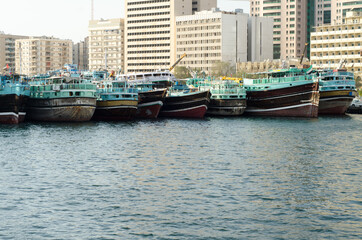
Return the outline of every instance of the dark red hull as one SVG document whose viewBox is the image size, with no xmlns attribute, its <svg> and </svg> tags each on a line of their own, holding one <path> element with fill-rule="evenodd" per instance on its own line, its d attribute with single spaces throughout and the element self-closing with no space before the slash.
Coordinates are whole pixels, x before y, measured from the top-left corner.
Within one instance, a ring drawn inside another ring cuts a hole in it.
<svg viewBox="0 0 362 240">
<path fill-rule="evenodd" d="M 207 110 L 207 106 L 205 105 L 200 105 L 202 106 L 197 106 L 195 107 L 182 109 L 167 111 L 162 111 L 160 114 L 161 117 L 183 118 L 203 118 L 205 115 Z"/>
<path fill-rule="evenodd" d="M 139 103 L 138 108 L 136 114 L 136 118 L 149 119 L 153 119 L 157 118 L 163 105 L 163 102 L 161 101 L 157 101 L 155 102 L 140 104 Z"/>
<path fill-rule="evenodd" d="M 204 91 L 198 92 L 187 93 L 180 95 L 173 95 L 165 97 L 164 105 L 162 108 L 159 116 L 162 117 L 186 118 L 203 118 L 205 115 L 209 105 L 210 101 L 210 96 L 211 96 L 209 91 Z"/>
<path fill-rule="evenodd" d="M 96 108 L 95 112 L 92 119 L 98 121 L 129 121 L 134 119 L 136 114 L 137 108 L 136 106 L 121 106 L 117 108 L 106 109 L 102 109 Z"/>
<path fill-rule="evenodd" d="M 317 106 L 310 104 L 308 105 L 296 106 L 292 108 L 288 109 L 274 109 L 270 111 L 258 112 L 253 112 L 252 115 L 257 116 L 262 116 L 281 117 L 309 117 L 313 118 L 314 117 L 318 117 L 318 106 Z"/>
<path fill-rule="evenodd" d="M 139 92 L 139 97 L 138 108 L 136 114 L 136 118 L 149 119 L 153 119 L 157 118 L 161 110 L 166 93 L 167 89 L 157 89 L 153 90 L 144 92 Z"/>
<path fill-rule="evenodd" d="M 351 104 L 353 100 L 354 96 L 350 97 L 351 96 L 338 96 L 336 97 L 321 97 L 319 105 L 319 114 L 326 115 L 344 115 Z"/>
<path fill-rule="evenodd" d="M 14 113 L 2 113 L 2 115 L 0 115 L 0 124 L 16 124 L 20 123 L 18 115 Z"/>
<path fill-rule="evenodd" d="M 4 95 L 0 95 L 0 124 L 17 124 L 23 122 L 25 119 L 26 112 L 25 109 L 25 105 L 28 99 L 28 96 L 21 95 L 19 96 L 15 94 L 8 94 Z"/>
<path fill-rule="evenodd" d="M 247 108 L 245 113 L 249 115 L 262 116 L 289 117 L 302 117 L 313 118 L 318 117 L 319 95 L 317 82 L 313 82 L 297 86 L 263 91 L 253 91 L 247 92 Z"/>
</svg>

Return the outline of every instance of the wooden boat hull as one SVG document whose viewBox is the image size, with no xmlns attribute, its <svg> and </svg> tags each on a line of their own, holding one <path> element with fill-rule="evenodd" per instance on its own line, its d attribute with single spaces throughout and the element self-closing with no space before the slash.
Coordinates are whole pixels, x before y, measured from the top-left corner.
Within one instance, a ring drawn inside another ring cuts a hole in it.
<svg viewBox="0 0 362 240">
<path fill-rule="evenodd" d="M 351 104 L 357 93 L 355 90 L 351 91 L 347 90 L 338 90 L 334 91 L 321 91 L 320 94 L 319 110 L 319 114 L 328 115 L 344 115 Z"/>
<path fill-rule="evenodd" d="M 289 117 L 302 117 L 313 118 L 318 117 L 319 96 L 318 85 L 318 82 L 308 83 L 302 85 L 270 90 L 258 91 L 247 91 L 247 106 L 245 113 L 249 115 L 262 116 Z"/>
<path fill-rule="evenodd" d="M 112 100 L 108 101 L 97 101 L 97 107 L 94 114 L 93 119 L 99 121 L 126 121 L 133 120 L 135 117 L 137 109 L 138 101 L 136 100 Z"/>
<path fill-rule="evenodd" d="M 27 110 L 28 114 L 27 119 L 35 121 L 60 122 L 80 122 L 89 121 L 92 117 L 95 111 L 96 105 L 96 98 L 80 98 L 68 98 L 46 99 L 38 99 L 30 98 Z"/>
<path fill-rule="evenodd" d="M 210 102 L 206 115 L 222 116 L 239 116 L 243 114 L 246 108 L 246 99 L 211 99 Z"/>
<path fill-rule="evenodd" d="M 205 115 L 209 105 L 210 101 L 210 91 L 203 91 L 199 92 L 190 93 L 179 96 L 168 96 L 165 98 L 164 105 L 161 110 L 160 117 L 184 118 L 203 118 Z"/>
<path fill-rule="evenodd" d="M 136 118 L 150 119 L 154 119 L 157 118 L 163 105 L 163 103 L 167 90 L 168 89 L 163 89 L 159 90 L 154 90 L 145 92 L 141 92 L 138 94 L 139 98 L 138 106 L 136 114 Z"/>
<path fill-rule="evenodd" d="M 0 124 L 17 124 L 23 122 L 25 119 L 26 112 L 25 109 L 26 103 L 28 99 L 28 96 L 13 94 L 8 94 L 4 95 L 0 95 Z"/>
</svg>

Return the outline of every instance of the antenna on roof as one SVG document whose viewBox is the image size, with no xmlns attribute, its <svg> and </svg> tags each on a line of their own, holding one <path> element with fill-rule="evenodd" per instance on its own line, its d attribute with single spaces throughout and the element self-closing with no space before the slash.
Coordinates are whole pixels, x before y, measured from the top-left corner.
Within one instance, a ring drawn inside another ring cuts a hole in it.
<svg viewBox="0 0 362 240">
<path fill-rule="evenodd" d="M 94 0 L 91 0 L 91 20 L 94 20 Z"/>
</svg>

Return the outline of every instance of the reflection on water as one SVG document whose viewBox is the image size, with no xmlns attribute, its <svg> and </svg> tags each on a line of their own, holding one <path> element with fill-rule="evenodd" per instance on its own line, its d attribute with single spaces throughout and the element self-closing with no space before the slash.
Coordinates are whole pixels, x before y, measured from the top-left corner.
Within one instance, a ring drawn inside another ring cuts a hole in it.
<svg viewBox="0 0 362 240">
<path fill-rule="evenodd" d="M 342 239 L 361 238 L 361 141 L 362 116 L 352 115 L 344 117 L 324 117 L 317 119 L 255 118 L 208 118 L 204 120 L 159 120 L 121 123 L 95 122 L 71 124 L 58 123 L 54 124 L 35 123 L 16 126 L 0 126 L 0 180 L 2 184 L 0 191 L 0 239 L 144 239 L 244 239 L 248 238 L 305 239 L 318 239 L 325 238 Z"/>
</svg>

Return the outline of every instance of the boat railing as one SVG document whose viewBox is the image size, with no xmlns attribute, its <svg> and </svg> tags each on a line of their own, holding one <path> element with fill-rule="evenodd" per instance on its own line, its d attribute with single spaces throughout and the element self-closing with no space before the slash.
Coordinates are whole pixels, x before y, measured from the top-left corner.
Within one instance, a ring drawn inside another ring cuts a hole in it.
<svg viewBox="0 0 362 240">
<path fill-rule="evenodd" d="M 44 85 L 40 84 L 32 85 L 30 87 L 31 91 L 52 91 L 71 90 L 96 90 L 96 85 L 87 83 L 75 84 L 70 84 L 65 83 L 61 84 L 52 84 Z"/>
<path fill-rule="evenodd" d="M 257 79 L 253 79 L 253 84 L 275 84 L 291 82 L 299 81 L 303 81 L 314 80 L 316 76 L 312 75 L 302 75 L 300 76 L 287 77 L 277 78 L 269 78 Z"/>
</svg>

